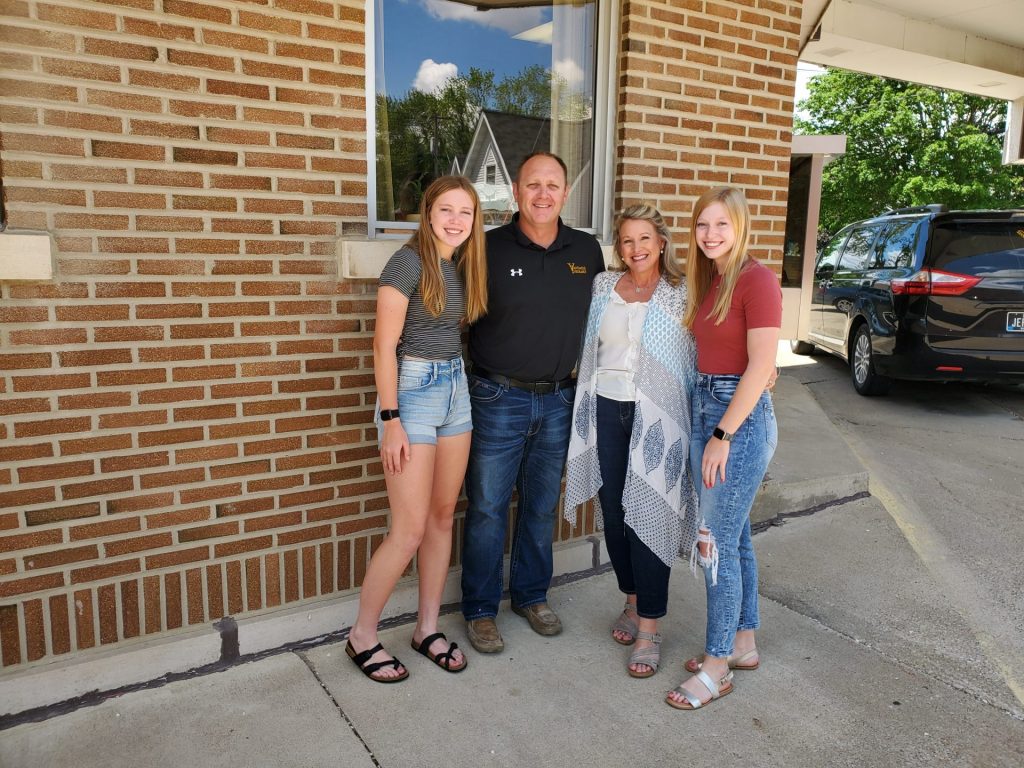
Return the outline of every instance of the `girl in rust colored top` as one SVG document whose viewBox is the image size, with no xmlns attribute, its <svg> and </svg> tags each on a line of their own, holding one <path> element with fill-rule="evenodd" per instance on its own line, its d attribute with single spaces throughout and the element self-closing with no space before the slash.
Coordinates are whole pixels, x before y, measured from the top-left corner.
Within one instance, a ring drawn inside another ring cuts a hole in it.
<svg viewBox="0 0 1024 768">
<path fill-rule="evenodd" d="M 701 528 L 691 556 L 704 570 L 707 595 L 707 631 L 703 657 L 690 659 L 685 666 L 693 675 L 668 694 L 667 703 L 678 709 L 697 709 L 733 691 L 733 670 L 754 670 L 760 665 L 754 636 L 759 624 L 757 597 L 757 567 L 751 540 L 749 512 L 777 443 L 777 427 L 768 385 L 773 376 L 782 314 L 781 287 L 775 274 L 747 254 L 751 216 L 743 193 L 736 188 L 718 187 L 703 194 L 695 205 L 691 226 L 687 284 L 690 299 L 684 321 L 696 338 L 698 377 L 692 400 L 691 467 L 698 489 Z"/>
</svg>

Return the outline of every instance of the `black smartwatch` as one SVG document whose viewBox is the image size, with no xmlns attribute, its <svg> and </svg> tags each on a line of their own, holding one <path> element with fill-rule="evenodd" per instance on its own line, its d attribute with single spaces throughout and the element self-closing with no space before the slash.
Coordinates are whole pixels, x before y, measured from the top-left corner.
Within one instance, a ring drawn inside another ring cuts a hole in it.
<svg viewBox="0 0 1024 768">
<path fill-rule="evenodd" d="M 720 428 L 721 427 L 716 426 L 713 431 L 713 437 L 714 437 L 724 442 L 731 442 L 735 434 L 726 432 Z"/>
<path fill-rule="evenodd" d="M 380 410 L 380 417 L 382 421 L 389 421 L 400 417 L 399 411 L 396 407 L 396 409 L 384 409 Z"/>
</svg>

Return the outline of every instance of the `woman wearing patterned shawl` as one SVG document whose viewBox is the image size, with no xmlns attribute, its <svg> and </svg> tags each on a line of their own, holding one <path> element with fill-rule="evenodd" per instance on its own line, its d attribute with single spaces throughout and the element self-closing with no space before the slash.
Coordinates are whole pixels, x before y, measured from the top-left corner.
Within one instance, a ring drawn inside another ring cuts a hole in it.
<svg viewBox="0 0 1024 768">
<path fill-rule="evenodd" d="M 577 506 L 593 498 L 619 588 L 626 596 L 626 605 L 612 628 L 612 638 L 622 645 L 635 645 L 626 669 L 632 677 L 649 677 L 659 669 L 661 636 L 657 631 L 658 620 L 666 614 L 670 568 L 677 556 L 689 554 L 697 536 L 696 496 L 687 460 L 690 437 L 690 393 L 696 374 L 694 340 L 682 322 L 687 295 L 671 245 L 670 234 L 660 213 L 650 205 L 633 205 L 616 217 L 614 246 L 619 269 L 599 274 L 594 282 L 580 365 L 567 467 L 565 518 L 575 526 Z"/>
</svg>

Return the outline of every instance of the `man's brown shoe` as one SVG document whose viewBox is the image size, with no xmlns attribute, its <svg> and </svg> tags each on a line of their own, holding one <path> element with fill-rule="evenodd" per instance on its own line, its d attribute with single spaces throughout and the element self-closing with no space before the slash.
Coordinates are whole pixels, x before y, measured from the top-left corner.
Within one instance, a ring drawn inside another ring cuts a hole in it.
<svg viewBox="0 0 1024 768">
<path fill-rule="evenodd" d="M 493 617 L 485 617 L 467 621 L 467 633 L 469 641 L 476 650 L 481 653 L 497 653 L 503 650 L 504 644 Z"/>
<path fill-rule="evenodd" d="M 562 631 L 561 621 L 546 603 L 538 603 L 523 607 L 512 606 L 512 610 L 517 614 L 526 618 L 533 630 L 539 634 L 547 636 L 556 635 Z"/>
</svg>

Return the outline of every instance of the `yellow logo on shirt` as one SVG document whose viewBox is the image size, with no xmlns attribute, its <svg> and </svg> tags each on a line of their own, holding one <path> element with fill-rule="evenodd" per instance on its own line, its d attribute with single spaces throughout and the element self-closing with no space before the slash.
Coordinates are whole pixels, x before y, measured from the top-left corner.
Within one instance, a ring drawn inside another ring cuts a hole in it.
<svg viewBox="0 0 1024 768">
<path fill-rule="evenodd" d="M 577 265 L 569 261 L 568 266 L 572 274 L 587 274 L 587 269 L 585 265 Z"/>
</svg>

